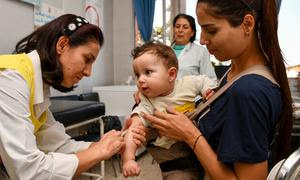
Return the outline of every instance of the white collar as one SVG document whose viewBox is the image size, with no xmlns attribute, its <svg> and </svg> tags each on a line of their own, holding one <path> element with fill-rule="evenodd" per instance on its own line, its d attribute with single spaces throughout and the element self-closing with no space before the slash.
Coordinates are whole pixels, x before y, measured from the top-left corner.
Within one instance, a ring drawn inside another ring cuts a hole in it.
<svg viewBox="0 0 300 180">
<path fill-rule="evenodd" d="M 187 44 L 186 44 L 184 48 L 180 54 L 179 53 L 178 59 L 180 59 L 183 55 L 185 53 L 189 50 L 192 45 L 192 43 L 190 42 Z"/>
<path fill-rule="evenodd" d="M 35 50 L 31 52 L 26 55 L 30 58 L 33 64 L 34 72 L 34 87 L 35 85 L 34 94 L 34 104 L 38 104 L 44 102 L 44 93 L 43 84 L 42 75 L 40 59 L 39 55 L 36 50 Z"/>
<path fill-rule="evenodd" d="M 192 45 L 192 43 L 190 42 L 187 44 L 186 45 L 184 49 L 184 51 L 188 51 Z"/>
</svg>

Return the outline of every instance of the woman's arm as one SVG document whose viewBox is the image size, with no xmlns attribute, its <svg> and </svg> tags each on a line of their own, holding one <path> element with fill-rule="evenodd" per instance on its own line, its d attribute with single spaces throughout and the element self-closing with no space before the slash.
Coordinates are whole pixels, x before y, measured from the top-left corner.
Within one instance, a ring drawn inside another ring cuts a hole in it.
<svg viewBox="0 0 300 180">
<path fill-rule="evenodd" d="M 36 143 L 36 137 L 34 133 L 34 127 L 29 117 L 30 113 L 29 106 L 29 99 L 30 95 L 28 85 L 21 75 L 15 71 L 9 70 L 1 71 L 0 82 L 0 140 L 0 155 L 8 173 L 11 179 L 58 179 L 58 177 L 69 179 L 73 176 L 76 170 L 78 161 L 77 157 L 73 154 L 64 154 L 52 152 L 44 152 L 39 149 Z"/>
<path fill-rule="evenodd" d="M 212 150 L 210 146 L 204 137 L 205 136 L 201 136 L 196 142 L 196 138 L 201 134 L 198 129 L 198 133 L 196 132 L 189 134 L 193 138 L 189 138 L 184 142 L 188 142 L 189 145 L 192 149 L 194 146 L 194 152 L 203 167 L 208 175 L 213 179 L 250 179 L 248 180 L 257 179 L 266 179 L 267 175 L 267 161 L 260 163 L 253 164 L 245 163 L 234 163 L 234 169 L 233 171 L 227 166 L 222 162 L 218 161 L 216 153 Z M 196 136 L 194 135 L 199 134 Z"/>
<path fill-rule="evenodd" d="M 28 104 L 30 95 L 28 87 L 25 80 L 17 72 L 8 70 L 10 71 L 2 71 L 0 78 L 0 113 L 0 155 L 8 173 L 11 179 L 71 179 L 76 171 L 77 174 L 88 167 L 84 164 L 92 164 L 108 157 L 120 149 L 123 143 L 119 132 L 101 139 L 97 144 L 92 146 L 85 152 L 81 152 L 77 154 L 57 153 L 54 147 L 53 151 L 42 151 L 36 143 L 37 139 L 36 135 L 34 133 L 34 126 L 29 118 L 30 112 Z M 50 144 L 58 144 L 51 142 L 57 140 L 54 133 L 50 139 L 45 136 L 39 140 L 44 141 Z"/>
<path fill-rule="evenodd" d="M 265 179 L 267 174 L 266 171 L 266 162 L 255 164 L 235 163 L 233 171 L 227 166 L 223 163 L 217 160 L 217 156 L 203 136 L 200 136 L 196 142 L 196 140 L 199 135 L 202 135 L 198 128 L 183 114 L 177 112 L 172 109 L 168 108 L 169 114 L 163 113 L 156 111 L 153 116 L 144 114 L 143 117 L 153 123 L 154 127 L 158 129 L 161 134 L 178 140 L 186 142 L 191 148 L 194 148 L 194 151 L 198 159 L 208 175 L 213 179 Z"/>
<path fill-rule="evenodd" d="M 45 152 L 58 152 L 62 153 L 71 154 L 76 153 L 78 160 L 78 165 L 76 170 L 75 175 L 78 175 L 82 172 L 87 170 L 93 166 L 101 161 L 109 158 L 113 155 L 120 151 L 120 150 L 124 145 L 123 139 L 121 136 L 121 132 L 112 130 L 104 135 L 99 142 L 93 142 L 95 143 L 81 141 L 77 141 L 73 140 L 70 136 L 65 133 L 65 129 L 63 125 L 55 120 L 51 112 L 48 109 L 47 114 L 48 118 L 46 124 L 42 126 L 40 130 L 37 133 L 37 140 L 39 149 Z M 44 140 L 47 139 L 47 141 Z"/>
<path fill-rule="evenodd" d="M 65 128 L 63 124 L 55 120 L 51 111 L 47 110 L 47 120 L 45 124 L 41 126 L 41 128 L 36 133 L 36 137 L 37 145 L 40 150 L 44 152 L 56 152 L 70 154 L 76 153 L 83 150 L 87 149 L 91 144 L 91 142 L 77 141 L 76 141 L 69 136 L 66 132 Z"/>
</svg>

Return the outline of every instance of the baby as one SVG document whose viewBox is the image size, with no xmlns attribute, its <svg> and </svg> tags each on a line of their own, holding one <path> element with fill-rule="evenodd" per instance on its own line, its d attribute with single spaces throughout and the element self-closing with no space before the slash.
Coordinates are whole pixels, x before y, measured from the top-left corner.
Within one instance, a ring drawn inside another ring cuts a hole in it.
<svg viewBox="0 0 300 180">
<path fill-rule="evenodd" d="M 125 136 L 125 150 L 122 154 L 122 159 L 123 165 L 122 169 L 124 177 L 131 176 L 137 176 L 140 172 L 140 168 L 135 159 L 135 153 L 137 148 L 133 140 L 131 129 L 141 124 L 147 127 L 151 127 L 151 124 L 140 116 L 141 112 L 152 114 L 154 110 L 166 111 L 166 107 L 171 106 L 176 110 L 183 113 L 190 112 L 195 109 L 195 105 L 194 101 L 195 97 L 200 94 L 204 97 L 211 96 L 213 92 L 212 89 L 215 88 L 215 83 L 205 75 L 193 76 L 186 76 L 180 79 L 176 79 L 178 67 L 178 62 L 175 54 L 169 46 L 159 43 L 150 42 L 136 48 L 132 51 L 133 61 L 133 67 L 139 92 L 140 94 L 141 101 L 131 114 L 132 122 Z M 161 137 L 156 137 L 152 143 L 154 146 L 163 148 L 167 151 L 172 154 L 171 146 L 177 141 L 163 136 Z M 157 158 L 152 154 L 153 158 L 159 163 L 163 162 Z"/>
</svg>

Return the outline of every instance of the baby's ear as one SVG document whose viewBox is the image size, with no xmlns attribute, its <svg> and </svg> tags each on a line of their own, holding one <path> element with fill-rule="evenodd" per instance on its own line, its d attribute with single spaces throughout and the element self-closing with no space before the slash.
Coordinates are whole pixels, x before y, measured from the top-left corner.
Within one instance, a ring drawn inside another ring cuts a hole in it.
<svg viewBox="0 0 300 180">
<path fill-rule="evenodd" d="M 175 80 L 177 76 L 177 69 L 175 67 L 171 67 L 171 69 L 170 67 L 168 71 L 169 75 L 169 82 L 171 82 Z"/>
</svg>

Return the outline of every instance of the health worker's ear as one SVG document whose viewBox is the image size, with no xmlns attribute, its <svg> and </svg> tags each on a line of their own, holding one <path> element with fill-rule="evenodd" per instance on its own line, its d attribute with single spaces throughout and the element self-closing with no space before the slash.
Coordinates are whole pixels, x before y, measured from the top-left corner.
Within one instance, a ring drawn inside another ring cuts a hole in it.
<svg viewBox="0 0 300 180">
<path fill-rule="evenodd" d="M 56 47 L 57 54 L 60 55 L 64 52 L 69 45 L 69 39 L 65 36 L 61 36 L 57 42 Z"/>
</svg>

